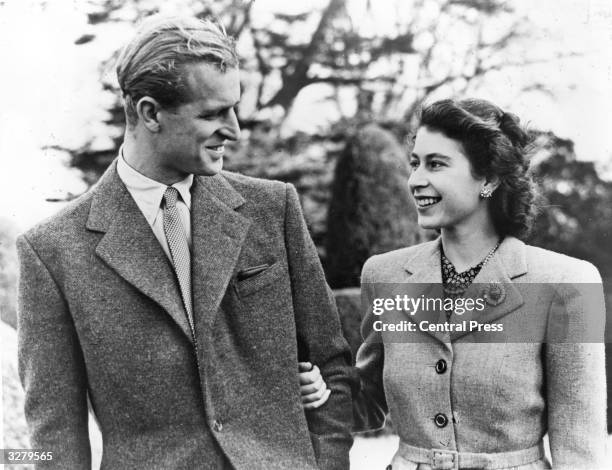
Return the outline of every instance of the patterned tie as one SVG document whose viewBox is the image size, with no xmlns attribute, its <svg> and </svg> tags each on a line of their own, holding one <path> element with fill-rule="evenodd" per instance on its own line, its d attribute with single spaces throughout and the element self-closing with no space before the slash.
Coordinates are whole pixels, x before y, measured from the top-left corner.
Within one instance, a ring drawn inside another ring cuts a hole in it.
<svg viewBox="0 0 612 470">
<path fill-rule="evenodd" d="M 177 188 L 168 186 L 163 196 L 164 203 L 163 208 L 163 226 L 171 255 L 176 275 L 178 280 L 185 309 L 193 337 L 195 338 L 195 330 L 193 316 L 191 292 L 191 277 L 190 254 L 187 237 L 176 206 L 179 195 Z"/>
</svg>

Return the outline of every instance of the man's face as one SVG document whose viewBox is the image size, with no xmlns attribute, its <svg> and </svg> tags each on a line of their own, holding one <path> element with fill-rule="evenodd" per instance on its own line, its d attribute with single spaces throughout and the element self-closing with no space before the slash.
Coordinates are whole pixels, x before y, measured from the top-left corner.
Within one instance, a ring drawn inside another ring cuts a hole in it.
<svg viewBox="0 0 612 470">
<path fill-rule="evenodd" d="M 156 149 L 155 162 L 158 178 L 167 184 L 178 181 L 190 174 L 209 176 L 219 173 L 223 167 L 224 145 L 227 141 L 235 141 L 239 136 L 240 130 L 234 108 L 240 100 L 240 89 L 239 72 L 237 68 L 229 68 L 224 73 L 213 65 L 205 63 L 197 63 L 185 66 L 184 72 L 188 89 L 189 102 L 170 109 L 161 109 L 158 113 L 160 129 L 156 136 Z"/>
</svg>

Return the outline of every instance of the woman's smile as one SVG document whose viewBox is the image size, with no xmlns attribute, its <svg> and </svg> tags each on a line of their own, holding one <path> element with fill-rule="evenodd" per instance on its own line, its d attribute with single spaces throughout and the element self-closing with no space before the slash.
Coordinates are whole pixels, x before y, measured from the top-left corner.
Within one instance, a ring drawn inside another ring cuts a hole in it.
<svg viewBox="0 0 612 470">
<path fill-rule="evenodd" d="M 414 196 L 418 210 L 426 210 L 440 202 L 442 198 L 441 197 L 423 196 Z"/>
</svg>

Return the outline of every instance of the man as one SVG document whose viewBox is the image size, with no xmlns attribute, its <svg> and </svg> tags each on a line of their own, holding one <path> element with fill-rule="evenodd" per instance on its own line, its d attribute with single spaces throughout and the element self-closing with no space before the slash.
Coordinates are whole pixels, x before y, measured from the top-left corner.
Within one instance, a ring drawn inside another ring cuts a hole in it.
<svg viewBox="0 0 612 470">
<path fill-rule="evenodd" d="M 304 222 L 293 186 L 277 182 L 259 180 L 222 171 L 225 142 L 236 140 L 240 133 L 235 110 L 240 98 L 238 62 L 232 39 L 215 22 L 190 19 L 154 18 L 144 24 L 119 57 L 117 72 L 125 103 L 127 126 L 123 148 L 95 187 L 59 213 L 21 236 L 18 242 L 21 267 L 19 314 L 19 360 L 21 377 L 26 393 L 25 409 L 33 447 L 54 452 L 46 467 L 74 469 L 89 468 L 88 399 L 99 423 L 103 439 L 103 469 L 348 469 L 351 409 L 347 370 L 350 353 L 341 333 L 334 302 Z M 318 364 L 332 394 L 327 405 L 306 412 L 302 410 L 297 372 L 298 350 L 302 359 Z"/>
</svg>

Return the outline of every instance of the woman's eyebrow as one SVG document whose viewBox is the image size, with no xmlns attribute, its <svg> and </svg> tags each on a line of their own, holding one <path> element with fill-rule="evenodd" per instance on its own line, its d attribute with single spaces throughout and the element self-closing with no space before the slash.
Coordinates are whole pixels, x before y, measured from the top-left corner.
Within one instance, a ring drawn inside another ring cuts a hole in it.
<svg viewBox="0 0 612 470">
<path fill-rule="evenodd" d="M 430 153 L 428 154 L 424 157 L 428 159 L 437 158 L 447 160 L 451 160 L 451 157 L 448 156 L 443 154 L 437 153 Z"/>
<path fill-rule="evenodd" d="M 447 161 L 452 159 L 448 156 L 443 154 L 437 153 L 429 153 L 424 156 L 425 159 L 429 159 L 436 158 L 447 160 Z M 413 152 L 412 152 L 411 156 L 415 158 L 420 158 L 420 157 L 417 153 Z"/>
</svg>

